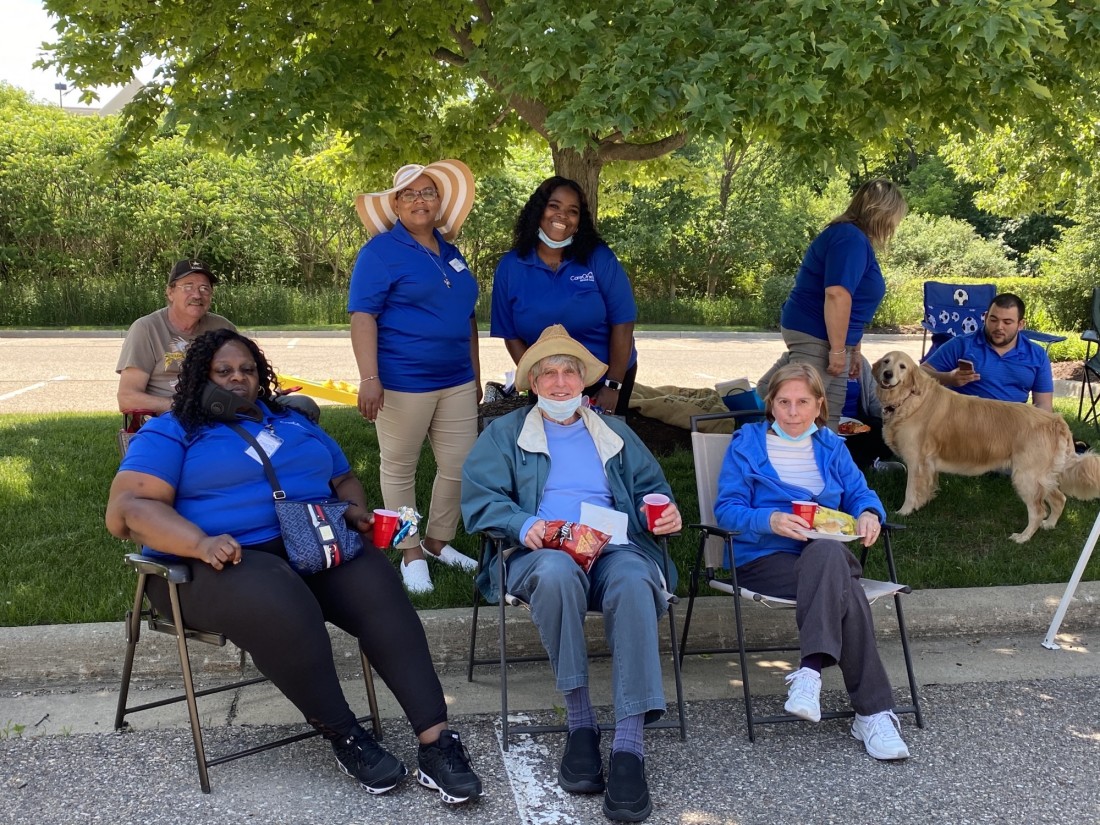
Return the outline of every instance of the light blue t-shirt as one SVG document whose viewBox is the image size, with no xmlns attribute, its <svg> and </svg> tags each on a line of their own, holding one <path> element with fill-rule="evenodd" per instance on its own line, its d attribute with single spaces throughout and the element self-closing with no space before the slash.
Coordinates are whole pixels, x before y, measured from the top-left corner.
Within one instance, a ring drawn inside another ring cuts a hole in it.
<svg viewBox="0 0 1100 825">
<path fill-rule="evenodd" d="M 544 419 L 543 424 L 551 456 L 550 469 L 536 516 L 528 519 L 523 526 L 521 537 L 525 537 L 533 524 L 539 519 L 579 522 L 581 503 L 585 502 L 614 510 L 614 502 L 602 463 L 594 442 L 583 420 L 564 425 Z"/>
</svg>

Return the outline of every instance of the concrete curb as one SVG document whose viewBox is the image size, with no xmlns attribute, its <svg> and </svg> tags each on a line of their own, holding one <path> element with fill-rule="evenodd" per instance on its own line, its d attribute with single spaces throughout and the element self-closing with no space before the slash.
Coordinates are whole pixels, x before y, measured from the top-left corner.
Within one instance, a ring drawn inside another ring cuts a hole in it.
<svg viewBox="0 0 1100 825">
<path fill-rule="evenodd" d="M 123 622 L 75 625 L 55 625 L 0 629 L 0 686 L 21 691 L 91 682 L 109 685 L 120 679 L 124 647 Z M 904 614 L 911 638 L 1020 635 L 1041 642 L 1064 591 L 1064 584 L 917 591 L 903 598 Z M 468 607 L 420 612 L 436 665 L 443 668 L 463 667 L 467 659 L 472 612 Z M 727 647 L 735 637 L 733 611 L 727 598 L 709 597 L 697 601 L 691 623 L 689 648 Z M 178 676 L 179 669 L 174 638 L 144 630 L 133 675 L 136 680 L 154 681 Z M 1100 626 L 1100 580 L 1081 583 L 1061 629 L 1069 635 Z M 755 640 L 794 640 L 793 612 L 750 607 L 744 611 L 747 633 Z M 193 667 L 197 675 L 232 671 L 240 666 L 239 651 L 230 644 L 221 649 L 198 643 L 191 645 Z M 517 655 L 543 652 L 533 626 L 522 609 L 508 608 L 509 651 Z M 496 657 L 498 609 L 495 605 L 480 610 L 477 639 L 477 657 Z M 360 662 L 353 641 L 341 631 L 332 628 L 333 651 L 342 677 L 356 674 Z M 882 600 L 875 605 L 876 629 L 882 638 L 897 636 L 892 600 Z M 589 637 L 595 649 L 602 641 L 602 623 L 597 619 L 589 623 Z M 682 633 L 687 604 L 684 599 L 676 612 L 677 630 Z M 663 648 L 668 650 L 668 622 L 661 622 Z"/>
</svg>

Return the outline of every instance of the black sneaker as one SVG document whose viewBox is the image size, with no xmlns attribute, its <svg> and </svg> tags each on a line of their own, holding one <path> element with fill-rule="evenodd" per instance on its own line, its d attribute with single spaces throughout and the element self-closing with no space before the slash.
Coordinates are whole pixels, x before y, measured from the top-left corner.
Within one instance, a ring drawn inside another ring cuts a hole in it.
<svg viewBox="0 0 1100 825">
<path fill-rule="evenodd" d="M 577 794 L 598 793 L 604 791 L 605 787 L 599 743 L 600 735 L 598 729 L 583 727 L 569 733 L 564 753 L 560 764 L 558 781 L 560 786 L 568 792 Z"/>
<path fill-rule="evenodd" d="M 610 760 L 609 772 L 603 805 L 603 810 L 606 816 L 614 821 L 641 822 L 651 814 L 652 807 L 644 772 L 644 761 L 635 755 L 625 751 L 613 751 Z"/>
<path fill-rule="evenodd" d="M 393 789 L 408 772 L 406 766 L 399 760 L 377 744 L 371 734 L 357 724 L 350 735 L 331 742 L 340 768 L 347 775 L 357 779 L 360 785 L 371 794 L 383 794 Z"/>
<path fill-rule="evenodd" d="M 439 791 L 444 802 L 451 804 L 457 804 L 481 796 L 483 783 L 470 767 L 469 755 L 458 734 L 451 729 L 443 729 L 436 744 L 419 746 L 417 780 L 425 787 Z"/>
</svg>

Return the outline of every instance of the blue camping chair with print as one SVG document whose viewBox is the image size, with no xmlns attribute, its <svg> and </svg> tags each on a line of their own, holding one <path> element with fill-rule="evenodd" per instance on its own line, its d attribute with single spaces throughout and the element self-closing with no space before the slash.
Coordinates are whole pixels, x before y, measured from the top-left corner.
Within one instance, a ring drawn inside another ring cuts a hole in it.
<svg viewBox="0 0 1100 825">
<path fill-rule="evenodd" d="M 972 333 L 982 328 L 987 310 L 998 292 L 993 284 L 952 284 L 926 280 L 924 284 L 924 317 L 922 321 L 924 332 L 922 342 L 922 363 L 942 344 L 954 337 Z"/>
</svg>

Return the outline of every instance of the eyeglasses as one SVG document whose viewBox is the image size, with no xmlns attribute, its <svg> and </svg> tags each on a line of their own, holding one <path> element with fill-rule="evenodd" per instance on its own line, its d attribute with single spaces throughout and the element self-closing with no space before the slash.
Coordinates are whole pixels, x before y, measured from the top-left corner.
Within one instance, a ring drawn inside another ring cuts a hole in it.
<svg viewBox="0 0 1100 825">
<path fill-rule="evenodd" d="M 403 203 L 414 203 L 418 198 L 422 199 L 426 202 L 433 202 L 439 198 L 439 192 L 433 187 L 427 187 L 419 190 L 407 189 L 398 194 L 400 199 Z"/>
<path fill-rule="evenodd" d="M 189 295 L 197 292 L 203 295 L 211 295 L 214 287 L 207 285 L 198 285 L 191 283 L 187 284 L 181 284 L 174 285 L 174 287 L 183 291 L 184 293 Z"/>
</svg>

